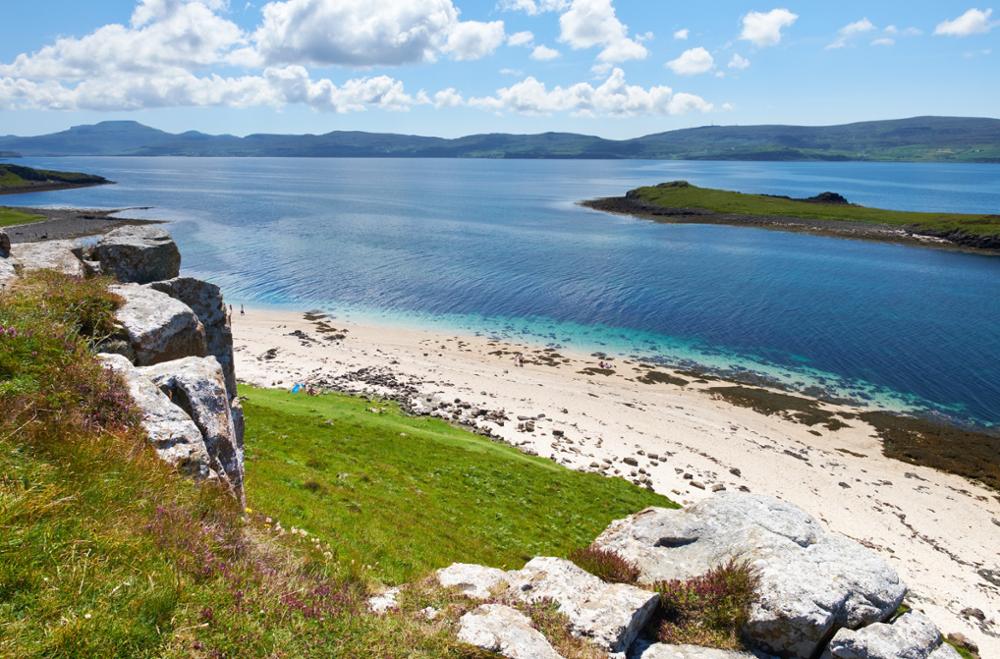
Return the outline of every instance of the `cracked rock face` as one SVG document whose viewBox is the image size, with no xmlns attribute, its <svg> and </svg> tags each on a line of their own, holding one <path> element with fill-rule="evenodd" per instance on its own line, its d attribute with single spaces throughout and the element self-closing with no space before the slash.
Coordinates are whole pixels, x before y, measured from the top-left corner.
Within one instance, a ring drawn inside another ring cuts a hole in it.
<svg viewBox="0 0 1000 659">
<path fill-rule="evenodd" d="M 609 584 L 583 570 L 568 560 L 548 557 L 536 557 L 527 563 L 523 569 L 506 573 L 512 595 L 528 602 L 550 599 L 558 604 L 560 612 L 569 619 L 571 633 L 591 641 L 610 652 L 625 652 L 655 613 L 660 597 L 655 593 L 625 584 Z"/>
<path fill-rule="evenodd" d="M 98 356 L 106 366 L 123 375 L 128 385 L 130 394 L 142 414 L 142 424 L 150 442 L 160 458 L 196 480 L 203 480 L 216 475 L 211 468 L 211 459 L 206 448 L 201 431 L 183 409 L 176 405 L 150 380 L 121 355 L 102 354 Z"/>
<path fill-rule="evenodd" d="M 116 317 L 126 331 L 138 365 L 145 366 L 189 356 L 206 356 L 207 350 L 204 328 L 190 307 L 152 288 L 135 284 L 111 285 L 110 290 L 124 299 L 124 305 L 116 311 Z"/>
<path fill-rule="evenodd" d="M 54 270 L 63 274 L 80 277 L 86 275 L 83 263 L 77 256 L 75 252 L 77 245 L 75 241 L 69 240 L 52 240 L 47 241 L 28 243 L 20 243 L 13 247 L 10 258 L 23 271 Z"/>
<path fill-rule="evenodd" d="M 190 307 L 204 327 L 208 353 L 216 358 L 223 370 L 227 389 L 230 399 L 236 396 L 236 382 L 233 358 L 233 341 L 230 323 L 220 288 L 213 284 L 189 277 L 177 277 L 164 281 L 153 282 L 150 287 L 166 294 Z"/>
<path fill-rule="evenodd" d="M 173 403 L 185 411 L 200 431 L 209 459 L 209 468 L 216 473 L 229 485 L 236 497 L 241 503 L 245 501 L 243 488 L 244 468 L 242 443 L 238 439 L 228 398 L 222 369 L 214 357 L 188 357 L 139 369 L 140 373 L 147 377 L 166 394 Z"/>
<path fill-rule="evenodd" d="M 636 647 L 629 653 L 629 659 L 754 659 L 757 655 L 745 652 L 718 649 L 692 645 L 674 645 L 663 643 L 655 643 L 649 644 L 636 642 Z"/>
<path fill-rule="evenodd" d="M 178 276 L 181 258 L 177 245 L 166 230 L 150 225 L 120 227 L 106 234 L 98 243 L 93 251 L 94 260 L 99 261 L 104 272 L 113 275 L 119 282 L 145 284 L 150 282 L 171 279 Z"/>
<path fill-rule="evenodd" d="M 460 641 L 494 652 L 509 659 L 561 659 L 560 655 L 553 649 L 545 637 L 533 627 L 529 618 L 519 611 L 508 606 L 497 604 L 485 604 L 462 616 L 458 636 Z"/>
<path fill-rule="evenodd" d="M 813 656 L 841 626 L 854 629 L 887 619 L 900 605 L 906 590 L 895 571 L 876 554 L 849 539 L 823 531 L 816 520 L 798 508 L 770 497 L 723 493 L 682 510 L 651 508 L 611 524 L 593 544 L 603 549 L 615 551 L 640 566 L 642 583 L 696 577 L 732 558 L 749 560 L 760 571 L 760 599 L 752 608 L 745 634 L 757 648 L 785 656 Z"/>
<path fill-rule="evenodd" d="M 890 624 L 882 623 L 873 624 L 857 631 L 846 629 L 839 630 L 830 643 L 829 651 L 823 658 L 850 659 L 960 659 L 961 655 L 953 648 L 944 642 L 941 634 L 932 621 L 922 614 L 915 612 L 908 612 Z"/>
</svg>

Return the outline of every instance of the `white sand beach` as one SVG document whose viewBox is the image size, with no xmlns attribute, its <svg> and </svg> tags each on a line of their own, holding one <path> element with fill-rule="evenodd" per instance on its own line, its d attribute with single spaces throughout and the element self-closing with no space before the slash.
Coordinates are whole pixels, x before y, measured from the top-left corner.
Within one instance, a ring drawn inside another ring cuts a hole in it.
<svg viewBox="0 0 1000 659">
<path fill-rule="evenodd" d="M 639 381 L 650 369 L 618 357 L 609 373 L 597 370 L 599 358 L 562 349 L 558 353 L 477 336 L 310 318 L 299 312 L 250 309 L 233 317 L 236 369 L 241 381 L 263 387 L 290 387 L 296 383 L 316 383 L 338 389 L 408 398 L 429 409 L 445 401 L 450 405 L 437 413 L 449 417 L 454 409 L 504 441 L 576 469 L 598 471 L 640 481 L 681 503 L 695 501 L 723 487 L 773 495 L 798 505 L 834 529 L 879 552 L 893 564 L 910 587 L 912 606 L 927 613 L 946 633 L 961 632 L 978 644 L 983 657 L 1000 656 L 1000 497 L 986 487 L 960 477 L 886 458 L 871 427 L 857 419 L 847 419 L 848 427 L 832 430 L 732 405 L 705 390 L 726 384 L 659 369 L 653 379 L 683 378 L 687 384 Z M 985 612 L 985 622 L 969 614 L 968 608 Z M 515 352 L 523 352 L 525 366 L 516 366 Z M 495 419 L 499 409 L 508 417 L 501 427 Z M 850 410 L 824 405 L 833 412 Z"/>
</svg>

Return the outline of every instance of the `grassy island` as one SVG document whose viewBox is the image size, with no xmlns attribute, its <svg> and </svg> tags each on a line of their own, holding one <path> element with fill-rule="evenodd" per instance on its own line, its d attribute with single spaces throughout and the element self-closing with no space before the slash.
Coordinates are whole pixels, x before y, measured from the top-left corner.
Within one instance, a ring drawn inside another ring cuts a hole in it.
<svg viewBox="0 0 1000 659">
<path fill-rule="evenodd" d="M 623 197 L 614 197 L 583 202 L 586 206 L 600 210 L 630 214 L 663 222 L 707 223 L 754 226 L 896 242 L 913 242 L 934 245 L 993 250 L 1000 250 L 1000 214 L 988 215 L 900 211 L 865 207 L 850 203 L 839 194 L 827 192 L 805 199 L 746 193 L 698 187 L 685 181 L 676 181 L 632 189 Z"/>
<path fill-rule="evenodd" d="M 54 190 L 108 184 L 112 182 L 101 176 L 82 173 L 38 169 L 17 165 L 0 163 L 0 194 Z"/>
</svg>

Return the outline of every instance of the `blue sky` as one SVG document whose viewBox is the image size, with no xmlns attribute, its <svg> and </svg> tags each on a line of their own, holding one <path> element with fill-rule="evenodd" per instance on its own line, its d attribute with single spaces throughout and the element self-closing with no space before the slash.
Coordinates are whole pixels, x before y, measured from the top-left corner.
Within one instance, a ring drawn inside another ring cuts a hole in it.
<svg viewBox="0 0 1000 659">
<path fill-rule="evenodd" d="M 321 133 L 333 130 L 365 130 L 451 136 L 480 132 L 571 131 L 620 138 L 696 125 L 774 123 L 823 124 L 922 115 L 998 116 L 1000 101 L 1000 11 L 965 1 L 798 2 L 639 0 L 111 0 L 48 0 L 34 3 L 9 3 L 0 32 L 0 134 L 36 134 L 106 119 L 134 119 L 169 131 Z"/>
</svg>

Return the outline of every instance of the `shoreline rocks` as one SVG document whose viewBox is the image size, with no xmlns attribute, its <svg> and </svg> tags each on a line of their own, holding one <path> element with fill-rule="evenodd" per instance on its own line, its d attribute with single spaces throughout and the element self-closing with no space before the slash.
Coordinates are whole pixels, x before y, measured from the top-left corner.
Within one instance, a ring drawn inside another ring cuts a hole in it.
<svg viewBox="0 0 1000 659">
<path fill-rule="evenodd" d="M 104 272 L 112 275 L 122 283 L 148 284 L 152 282 L 171 279 L 178 276 L 181 260 L 181 256 L 176 244 L 166 231 L 154 225 L 130 225 L 115 229 L 105 234 L 92 250 L 93 260 L 99 261 Z"/>
<path fill-rule="evenodd" d="M 116 316 L 126 332 L 138 366 L 147 366 L 188 356 L 206 356 L 208 351 L 204 327 L 190 307 L 166 294 L 151 288 L 134 283 L 111 286 L 110 290 L 124 299 L 124 305 L 116 311 Z"/>
</svg>

